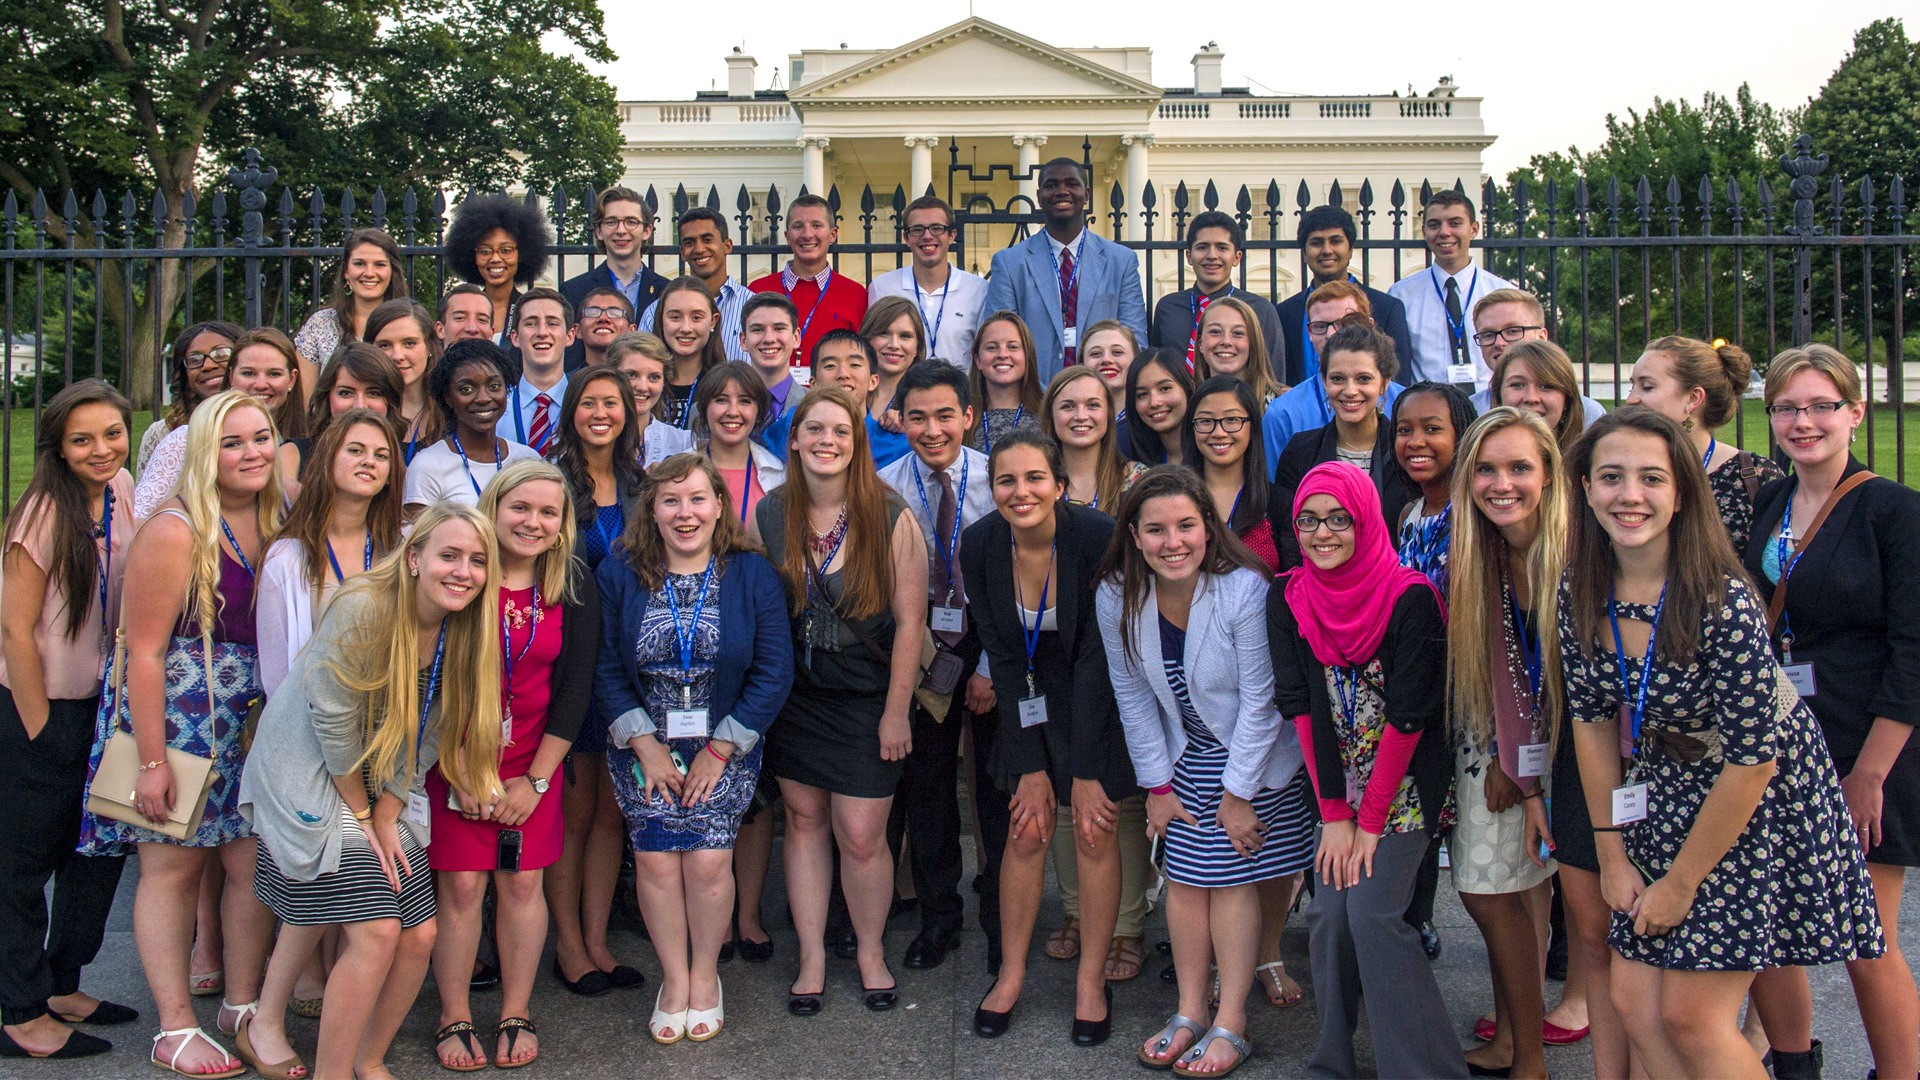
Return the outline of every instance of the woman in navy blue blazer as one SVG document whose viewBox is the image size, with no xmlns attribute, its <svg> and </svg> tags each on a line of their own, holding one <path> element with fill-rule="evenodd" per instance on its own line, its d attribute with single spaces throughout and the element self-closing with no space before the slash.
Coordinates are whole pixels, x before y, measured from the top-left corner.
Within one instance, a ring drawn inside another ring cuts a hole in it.
<svg viewBox="0 0 1920 1080">
<path fill-rule="evenodd" d="M 597 575 L 603 598 L 603 635 L 595 687 L 600 713 L 610 719 L 608 765 L 635 855 L 638 899 L 663 972 L 649 1029 L 657 1042 L 704 1041 L 720 1033 L 725 1008 L 716 963 L 733 911 L 732 847 L 741 818 L 750 804 L 762 761 L 761 739 L 786 700 L 795 670 L 785 592 L 778 573 L 742 531 L 723 480 L 704 456 L 685 452 L 650 468 L 616 556 L 602 560 Z"/>
</svg>

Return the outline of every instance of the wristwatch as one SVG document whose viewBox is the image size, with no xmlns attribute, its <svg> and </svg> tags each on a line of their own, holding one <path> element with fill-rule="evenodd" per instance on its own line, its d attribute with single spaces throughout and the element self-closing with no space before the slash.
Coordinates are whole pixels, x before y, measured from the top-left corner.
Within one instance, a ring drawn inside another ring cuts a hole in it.
<svg viewBox="0 0 1920 1080">
<path fill-rule="evenodd" d="M 541 778 L 529 777 L 530 782 L 533 789 L 538 794 L 545 795 L 549 789 L 550 785 L 550 778 Z"/>
</svg>

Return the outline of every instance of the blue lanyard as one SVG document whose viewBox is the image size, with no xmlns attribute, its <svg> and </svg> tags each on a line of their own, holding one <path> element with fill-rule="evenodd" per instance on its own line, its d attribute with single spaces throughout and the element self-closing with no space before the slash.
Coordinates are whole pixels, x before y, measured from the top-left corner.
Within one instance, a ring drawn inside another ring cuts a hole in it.
<svg viewBox="0 0 1920 1080">
<path fill-rule="evenodd" d="M 984 416 L 981 422 L 981 432 L 985 453 L 990 457 L 992 449 L 992 436 L 989 423 Z M 1009 430 L 1018 427 L 1024 417 L 1024 403 L 1017 410 L 1015 416 L 1008 426 Z"/>
<path fill-rule="evenodd" d="M 1529 631 L 1529 620 L 1509 590 L 1508 598 L 1518 644 L 1527 674 L 1535 712 L 1538 712 L 1543 670 L 1542 645 L 1537 636 Z"/>
<path fill-rule="evenodd" d="M 246 557 L 229 525 L 222 515 L 221 522 L 221 527 L 239 562 L 246 571 L 250 577 L 254 576 L 254 570 Z"/>
<path fill-rule="evenodd" d="M 111 639 L 108 615 L 112 552 L 112 523 L 114 503 L 114 495 L 110 485 L 103 492 L 103 531 L 104 543 L 99 560 L 98 570 L 99 598 L 103 645 Z"/>
<path fill-rule="evenodd" d="M 447 620 L 444 616 L 440 626 L 426 694 L 421 698 L 419 725 L 416 738 L 415 756 L 417 760 L 424 742 L 428 718 L 434 701 L 437 696 L 441 679 L 442 666 L 447 639 Z"/>
<path fill-rule="evenodd" d="M 1359 668 L 1335 667 L 1333 671 L 1336 693 L 1342 713 L 1349 727 L 1357 725 L 1357 711 L 1359 695 L 1360 673 Z"/>
<path fill-rule="evenodd" d="M 1610 588 L 1609 615 L 1620 672 L 1623 694 L 1628 699 L 1631 736 L 1634 743 L 1638 743 L 1644 717 L 1656 648 L 1658 626 L 1663 612 L 1667 589 L 1664 583 L 1650 627 L 1649 639 L 1645 655 L 1642 660 L 1637 695 L 1627 676 L 1627 660 L 1617 614 L 1617 605 Z"/>
<path fill-rule="evenodd" d="M 941 293 L 940 306 L 928 332 L 928 339 L 925 345 L 925 352 L 929 357 L 936 356 L 935 344 L 938 340 L 939 330 L 944 318 L 946 303 L 951 289 L 953 270 L 949 268 L 948 277 Z M 916 280 L 912 277 L 909 269 L 909 279 L 913 286 L 916 307 L 922 319 L 923 327 L 928 323 L 921 298 L 921 291 Z"/>
<path fill-rule="evenodd" d="M 830 266 L 823 271 L 820 281 L 816 282 L 819 292 L 817 298 L 800 327 L 799 336 L 804 340 L 810 328 L 811 323 L 824 303 L 833 272 Z M 802 279 L 791 269 L 791 262 L 783 274 L 782 284 L 787 297 L 791 302 L 793 290 Z M 792 281 L 786 280 L 790 274 Z"/>
<path fill-rule="evenodd" d="M 517 657 L 514 653 L 504 599 L 501 615 L 501 641 L 504 665 L 504 677 L 503 696 L 510 701 L 512 692 L 513 669 L 517 662 L 524 659 L 534 645 L 542 615 L 541 599 L 537 583 L 533 592 L 532 609 L 529 631 Z"/>
<path fill-rule="evenodd" d="M 344 583 L 344 574 L 333 549 L 329 538 L 324 540 L 327 556 L 337 582 Z M 373 562 L 373 535 L 369 527 L 364 551 L 363 570 L 370 570 Z"/>
<path fill-rule="evenodd" d="M 1792 517 L 1792 504 L 1799 480 L 1796 476 L 1788 489 L 1775 549 L 1780 575 L 1777 587 L 1782 589 L 1786 587 L 1792 571 L 1805 553 L 1804 549 L 1793 552 Z M 1792 634 L 1789 615 L 1783 605 L 1781 613 L 1781 636 L 1782 647 L 1789 661 L 1791 657 Z"/>
<path fill-rule="evenodd" d="M 1402 565 L 1420 572 L 1439 586 L 1445 558 L 1450 548 L 1450 525 L 1451 503 L 1438 515 L 1424 520 L 1416 526 L 1411 534 L 1403 539 L 1400 560 Z"/>
<path fill-rule="evenodd" d="M 821 600 L 831 602 L 827 596 L 824 578 L 845 541 L 847 533 L 843 531 L 825 558 L 820 562 L 817 572 L 810 567 L 809 591 L 811 596 L 816 594 Z"/>
<path fill-rule="evenodd" d="M 710 586 L 714 578 L 716 559 L 711 555 L 704 574 L 696 605 L 684 629 L 680 620 L 680 611 L 672 584 L 668 582 L 663 586 L 673 622 L 682 673 L 682 687 L 690 687 L 693 680 L 692 672 L 693 654 L 700 618 L 706 603 Z"/>
<path fill-rule="evenodd" d="M 1020 616 L 1027 662 L 1027 681 L 1030 695 L 1034 694 L 1034 659 L 1042 630 L 1051 581 L 1043 578 L 1043 586 L 1033 626 L 1028 627 L 1023 612 Z M 1013 573 L 1017 606 L 1024 608 L 1024 603 L 1020 595 L 1017 555 L 1017 541 L 1013 546 L 1015 565 Z M 1051 576 L 1052 563 L 1057 562 L 1057 536 L 1050 553 L 1049 580 Z"/>
<path fill-rule="evenodd" d="M 617 531 L 612 537 L 608 535 L 605 526 L 605 510 L 610 509 L 619 510 L 618 503 L 605 507 L 595 506 L 594 523 L 595 532 L 600 538 L 607 554 L 613 554 L 614 544 L 620 535 Z"/>
<path fill-rule="evenodd" d="M 522 410 L 520 385 L 516 384 L 514 391 L 514 403 L 513 410 L 518 441 L 524 445 L 528 445 L 535 451 L 544 455 L 546 446 L 552 439 L 559 426 L 557 423 L 550 423 L 546 436 L 539 445 L 533 445 L 527 441 L 524 415 Z"/>
<path fill-rule="evenodd" d="M 689 386 L 686 397 L 678 403 L 676 415 L 671 422 L 672 426 L 683 429 L 690 429 L 691 416 L 694 399 L 699 387 L 700 377 L 696 376 L 695 382 Z M 670 389 L 672 384 L 664 384 L 662 392 L 670 395 Z M 644 460 L 644 445 L 643 447 L 643 462 Z"/>
<path fill-rule="evenodd" d="M 1234 501 L 1224 523 L 1228 529 L 1233 529 L 1233 524 L 1245 493 L 1245 489 L 1244 484 L 1237 493 Z"/>
<path fill-rule="evenodd" d="M 748 521 L 748 502 L 753 484 L 755 473 L 755 463 L 752 453 L 751 445 L 749 445 L 745 476 L 739 500 L 739 511 L 740 519 L 743 525 Z M 711 447 L 711 439 L 707 448 L 707 455 L 712 461 Z"/>
<path fill-rule="evenodd" d="M 1717 446 L 1717 440 L 1710 435 L 1709 445 L 1704 454 L 1702 460 L 1703 469 L 1707 468 L 1710 464 Z"/>
<path fill-rule="evenodd" d="M 404 451 L 404 462 L 410 466 L 417 452 L 418 437 L 407 440 Z"/>
<path fill-rule="evenodd" d="M 1456 323 L 1451 312 L 1446 310 L 1444 292 L 1440 283 L 1447 276 L 1439 273 L 1438 265 L 1432 268 L 1435 272 L 1430 278 L 1441 301 L 1441 310 L 1447 324 L 1453 348 L 1464 351 L 1467 338 L 1466 333 L 1466 320 L 1471 319 L 1472 298 L 1477 285 L 1478 268 L 1476 264 L 1467 292 L 1461 302 L 1463 321 Z"/>
<path fill-rule="evenodd" d="M 960 512 L 965 495 L 970 467 L 970 461 L 963 452 L 959 485 L 956 494 L 956 507 L 955 520 L 950 537 L 944 540 L 937 532 L 938 522 L 930 503 L 920 472 L 921 463 L 917 457 L 913 461 L 911 469 L 920 501 L 930 526 L 929 531 L 933 538 L 937 554 L 949 570 L 949 587 L 946 599 L 951 600 L 954 594 L 952 584 L 959 574 L 955 564 L 962 516 Z"/>
<path fill-rule="evenodd" d="M 1062 277 L 1058 254 L 1053 250 L 1053 244 L 1049 241 L 1047 247 L 1053 267 L 1055 283 L 1060 290 L 1060 310 L 1064 327 L 1069 314 L 1067 307 L 1067 295 L 1075 290 L 1084 250 L 1086 232 L 1083 226 L 1077 245 L 1070 252 L 1072 259 L 1071 271 L 1066 276 L 1066 281 L 1060 282 Z M 1077 327 L 1077 312 L 1073 312 L 1074 322 Z"/>
<path fill-rule="evenodd" d="M 457 432 L 449 433 L 449 438 L 453 447 L 460 457 L 464 470 L 477 498 L 482 496 L 482 487 L 472 473 L 468 456 L 457 436 Z M 496 437 L 495 442 L 496 458 L 494 464 L 497 470 L 501 463 L 501 459 L 506 455 L 500 440 Z"/>
</svg>

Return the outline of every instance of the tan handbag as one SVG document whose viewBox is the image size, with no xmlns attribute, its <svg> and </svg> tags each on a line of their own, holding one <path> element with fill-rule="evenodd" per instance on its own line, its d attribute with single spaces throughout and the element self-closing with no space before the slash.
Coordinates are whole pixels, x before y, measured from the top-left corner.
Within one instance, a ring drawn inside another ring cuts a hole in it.
<svg viewBox="0 0 1920 1080">
<path fill-rule="evenodd" d="M 122 727 L 120 719 L 125 706 L 124 694 L 126 649 L 123 629 L 116 632 L 112 668 L 112 685 L 110 690 L 112 729 L 89 787 L 86 810 L 95 816 L 124 822 L 182 842 L 197 829 L 205 810 L 213 780 L 213 760 L 169 747 L 165 757 L 175 780 L 175 804 L 165 825 L 157 827 L 134 806 L 134 793 L 141 763 L 137 742 L 131 731 Z"/>
</svg>

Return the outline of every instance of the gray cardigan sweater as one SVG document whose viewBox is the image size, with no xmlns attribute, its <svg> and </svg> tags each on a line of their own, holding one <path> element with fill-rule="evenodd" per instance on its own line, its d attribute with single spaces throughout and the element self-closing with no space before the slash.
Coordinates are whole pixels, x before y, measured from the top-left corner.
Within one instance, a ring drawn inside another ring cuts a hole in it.
<svg viewBox="0 0 1920 1080">
<path fill-rule="evenodd" d="M 338 871 L 343 841 L 343 802 L 331 777 L 353 773 L 366 747 L 360 726 L 365 697 L 344 687 L 326 664 L 365 616 L 371 601 L 355 589 L 335 599 L 314 636 L 297 655 L 288 676 L 263 710 L 241 780 L 239 809 L 282 873 L 292 880 L 307 881 Z M 385 788 L 405 801 L 410 792 L 424 797 L 424 774 L 437 760 L 439 700 L 434 702 L 413 776 L 397 776 Z M 423 847 L 429 842 L 429 829 L 402 814 L 400 822 Z"/>
</svg>

